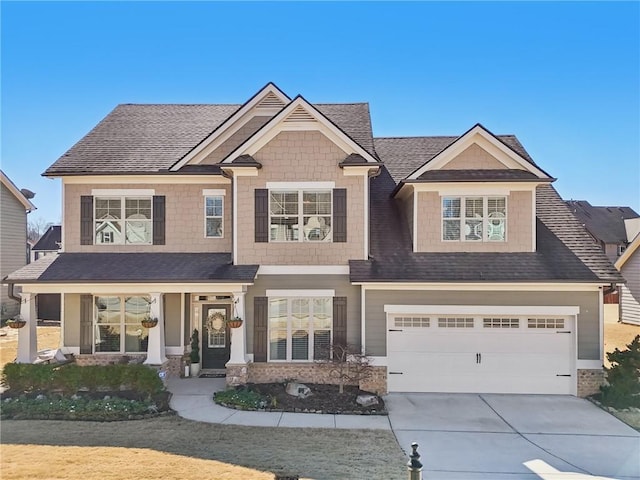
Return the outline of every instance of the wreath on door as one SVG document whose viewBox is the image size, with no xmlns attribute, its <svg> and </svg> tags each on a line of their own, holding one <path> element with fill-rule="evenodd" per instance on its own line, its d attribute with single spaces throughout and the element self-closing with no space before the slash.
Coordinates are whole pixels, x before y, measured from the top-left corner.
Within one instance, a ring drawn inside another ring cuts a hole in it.
<svg viewBox="0 0 640 480">
<path fill-rule="evenodd" d="M 224 326 L 224 315 L 219 312 L 215 312 L 211 309 L 208 314 L 206 324 L 206 328 L 210 331 L 217 331 L 221 330 Z"/>
</svg>

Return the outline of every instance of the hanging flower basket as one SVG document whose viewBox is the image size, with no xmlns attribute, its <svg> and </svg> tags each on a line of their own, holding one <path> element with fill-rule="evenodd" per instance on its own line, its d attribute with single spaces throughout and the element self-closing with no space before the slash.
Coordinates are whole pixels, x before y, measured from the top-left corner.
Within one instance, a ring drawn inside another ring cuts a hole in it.
<svg viewBox="0 0 640 480">
<path fill-rule="evenodd" d="M 13 318 L 15 319 L 11 319 L 7 320 L 6 325 L 10 327 L 11 328 L 18 329 L 22 328 L 26 325 L 27 321 L 20 318 Z"/>
<path fill-rule="evenodd" d="M 242 318 L 236 317 L 226 322 L 230 328 L 237 328 L 241 326 L 242 326 L 243 322 Z"/>
<path fill-rule="evenodd" d="M 147 317 L 141 321 L 142 326 L 146 328 L 151 328 L 155 327 L 158 323 L 158 319 L 156 318 L 149 318 Z"/>
</svg>

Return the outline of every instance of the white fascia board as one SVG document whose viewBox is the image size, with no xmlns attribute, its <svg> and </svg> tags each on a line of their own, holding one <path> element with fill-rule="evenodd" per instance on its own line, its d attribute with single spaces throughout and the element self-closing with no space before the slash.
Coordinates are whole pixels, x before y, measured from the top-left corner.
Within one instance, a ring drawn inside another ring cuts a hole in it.
<svg viewBox="0 0 640 480">
<path fill-rule="evenodd" d="M 335 182 L 331 181 L 319 181 L 299 182 L 293 181 L 291 182 L 266 182 L 266 188 L 272 190 L 285 190 L 289 189 L 293 190 L 304 189 L 335 189 Z"/>
<path fill-rule="evenodd" d="M 61 283 L 57 284 L 51 283 L 16 283 L 16 285 L 22 285 L 22 292 L 35 294 L 42 293 L 111 294 L 149 294 L 150 292 L 165 293 L 191 293 L 197 291 L 222 294 L 228 294 L 242 290 L 244 286 L 253 285 L 253 282 L 249 283 L 187 283 L 115 283 Z"/>
<path fill-rule="evenodd" d="M 536 291 L 542 292 L 555 291 L 589 291 L 596 292 L 604 285 L 610 285 L 606 283 L 500 283 L 425 283 L 403 282 L 352 282 L 353 285 L 360 285 L 365 286 L 367 290 L 395 290 L 406 291 L 410 290 L 417 291 L 449 291 L 453 290 L 458 291 Z"/>
<path fill-rule="evenodd" d="M 225 158 L 221 163 L 228 164 L 240 155 L 245 154 L 254 155 L 281 131 L 294 130 L 302 131 L 311 130 L 318 130 L 324 134 L 347 154 L 358 153 L 369 162 L 379 164 L 377 160 L 344 133 L 302 97 L 297 97 L 277 115 L 272 118 L 259 132 L 248 139 Z M 301 122 L 283 123 L 287 116 L 298 107 L 303 107 L 318 123 Z"/>
<path fill-rule="evenodd" d="M 640 233 L 635 238 L 622 254 L 615 262 L 614 266 L 620 271 L 621 269 L 629 259 L 640 246 Z"/>
<path fill-rule="evenodd" d="M 27 199 L 17 186 L 8 178 L 5 173 L 0 170 L 0 181 L 16 198 L 24 207 L 27 213 L 37 209 L 37 207 Z"/>
<path fill-rule="evenodd" d="M 580 314 L 580 306 L 518 306 L 496 305 L 384 305 L 384 312 L 390 314 L 408 314 L 463 315 L 528 315 L 535 316 L 548 315 L 567 316 Z"/>
<path fill-rule="evenodd" d="M 501 142 L 479 125 L 477 125 L 445 149 L 408 177 L 410 179 L 416 179 L 425 172 L 432 170 L 436 170 L 441 168 L 473 144 L 477 144 L 502 163 L 508 168 L 520 168 L 530 172 L 541 178 L 549 178 L 548 175 L 536 167 L 516 152 Z"/>
<path fill-rule="evenodd" d="M 67 176 L 61 177 L 64 184 L 100 184 L 98 185 L 110 184 L 114 185 L 121 184 L 147 184 L 151 185 L 164 184 L 208 184 L 212 185 L 219 184 L 230 184 L 231 180 L 221 175 L 85 175 L 79 175 L 77 176 Z"/>
<path fill-rule="evenodd" d="M 379 169 L 379 165 L 363 166 L 355 166 L 343 165 L 343 176 L 368 176 L 370 171 Z"/>
<path fill-rule="evenodd" d="M 258 276 L 261 275 L 348 275 L 350 272 L 348 265 L 261 265 L 258 270 Z"/>
<path fill-rule="evenodd" d="M 248 177 L 251 176 L 258 176 L 258 167 L 241 167 L 237 166 L 234 168 L 233 164 L 229 164 L 223 166 L 224 171 L 230 173 L 234 178 L 244 176 Z"/>
<path fill-rule="evenodd" d="M 91 189 L 91 196 L 151 196 L 155 195 L 155 189 Z"/>
<path fill-rule="evenodd" d="M 265 293 L 266 297 L 335 297 L 335 290 L 331 289 L 267 289 Z"/>
<path fill-rule="evenodd" d="M 273 94 L 281 100 L 285 105 L 290 102 L 289 98 L 273 84 L 269 83 L 250 100 L 227 119 L 220 126 L 176 164 L 170 168 L 171 171 L 177 171 L 185 165 L 189 163 L 194 164 L 198 164 L 207 156 L 211 153 L 236 132 L 252 118 L 255 116 L 265 116 L 274 115 L 282 109 L 263 109 L 258 112 L 255 107 L 269 94 Z"/>
</svg>

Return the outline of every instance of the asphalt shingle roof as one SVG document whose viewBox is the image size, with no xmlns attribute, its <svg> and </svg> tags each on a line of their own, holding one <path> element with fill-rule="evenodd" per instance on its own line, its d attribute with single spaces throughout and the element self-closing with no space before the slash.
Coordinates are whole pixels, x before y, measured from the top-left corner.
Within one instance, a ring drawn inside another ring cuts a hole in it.
<svg viewBox="0 0 640 480">
<path fill-rule="evenodd" d="M 439 169 L 441 170 L 431 170 L 424 173 L 417 178 L 421 181 L 436 182 L 469 181 L 527 181 L 531 180 L 540 181 L 539 177 L 532 173 L 524 170 L 510 169 L 467 170 L 463 169 L 449 170 Z"/>
<path fill-rule="evenodd" d="M 55 251 L 59 250 L 61 241 L 61 225 L 55 225 L 54 226 L 50 226 L 47 230 L 36 243 L 32 248 L 32 251 Z"/>
<path fill-rule="evenodd" d="M 93 174 L 136 174 L 165 172 L 209 135 L 241 106 L 220 104 L 198 105 L 160 104 L 154 105 L 120 104 L 94 128 L 45 171 L 46 176 Z M 347 104 L 318 104 L 314 106 L 368 152 L 375 156 L 368 104 L 364 103 Z"/>
<path fill-rule="evenodd" d="M 592 206 L 588 201 L 576 201 L 572 200 L 566 202 L 573 213 L 591 234 L 597 239 L 607 244 L 622 244 L 633 241 L 627 237 L 624 219 L 636 218 L 640 216 L 631 207 L 605 206 Z"/>
<path fill-rule="evenodd" d="M 46 262 L 40 260 L 26 266 L 8 276 L 7 281 L 28 283 L 30 281 L 57 283 L 62 282 L 204 282 L 216 281 L 249 283 L 254 281 L 259 265 L 232 265 L 232 258 L 230 253 L 61 253 Z M 41 260 L 50 259 L 49 255 Z"/>
</svg>

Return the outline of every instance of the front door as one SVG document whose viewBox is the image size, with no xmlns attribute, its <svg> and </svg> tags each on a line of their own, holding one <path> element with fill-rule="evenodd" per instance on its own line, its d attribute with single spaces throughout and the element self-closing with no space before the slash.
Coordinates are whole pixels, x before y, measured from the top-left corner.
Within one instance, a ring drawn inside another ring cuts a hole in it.
<svg viewBox="0 0 640 480">
<path fill-rule="evenodd" d="M 230 330 L 227 324 L 230 313 L 230 305 L 205 304 L 202 309 L 202 369 L 224 369 L 230 357 Z"/>
</svg>

